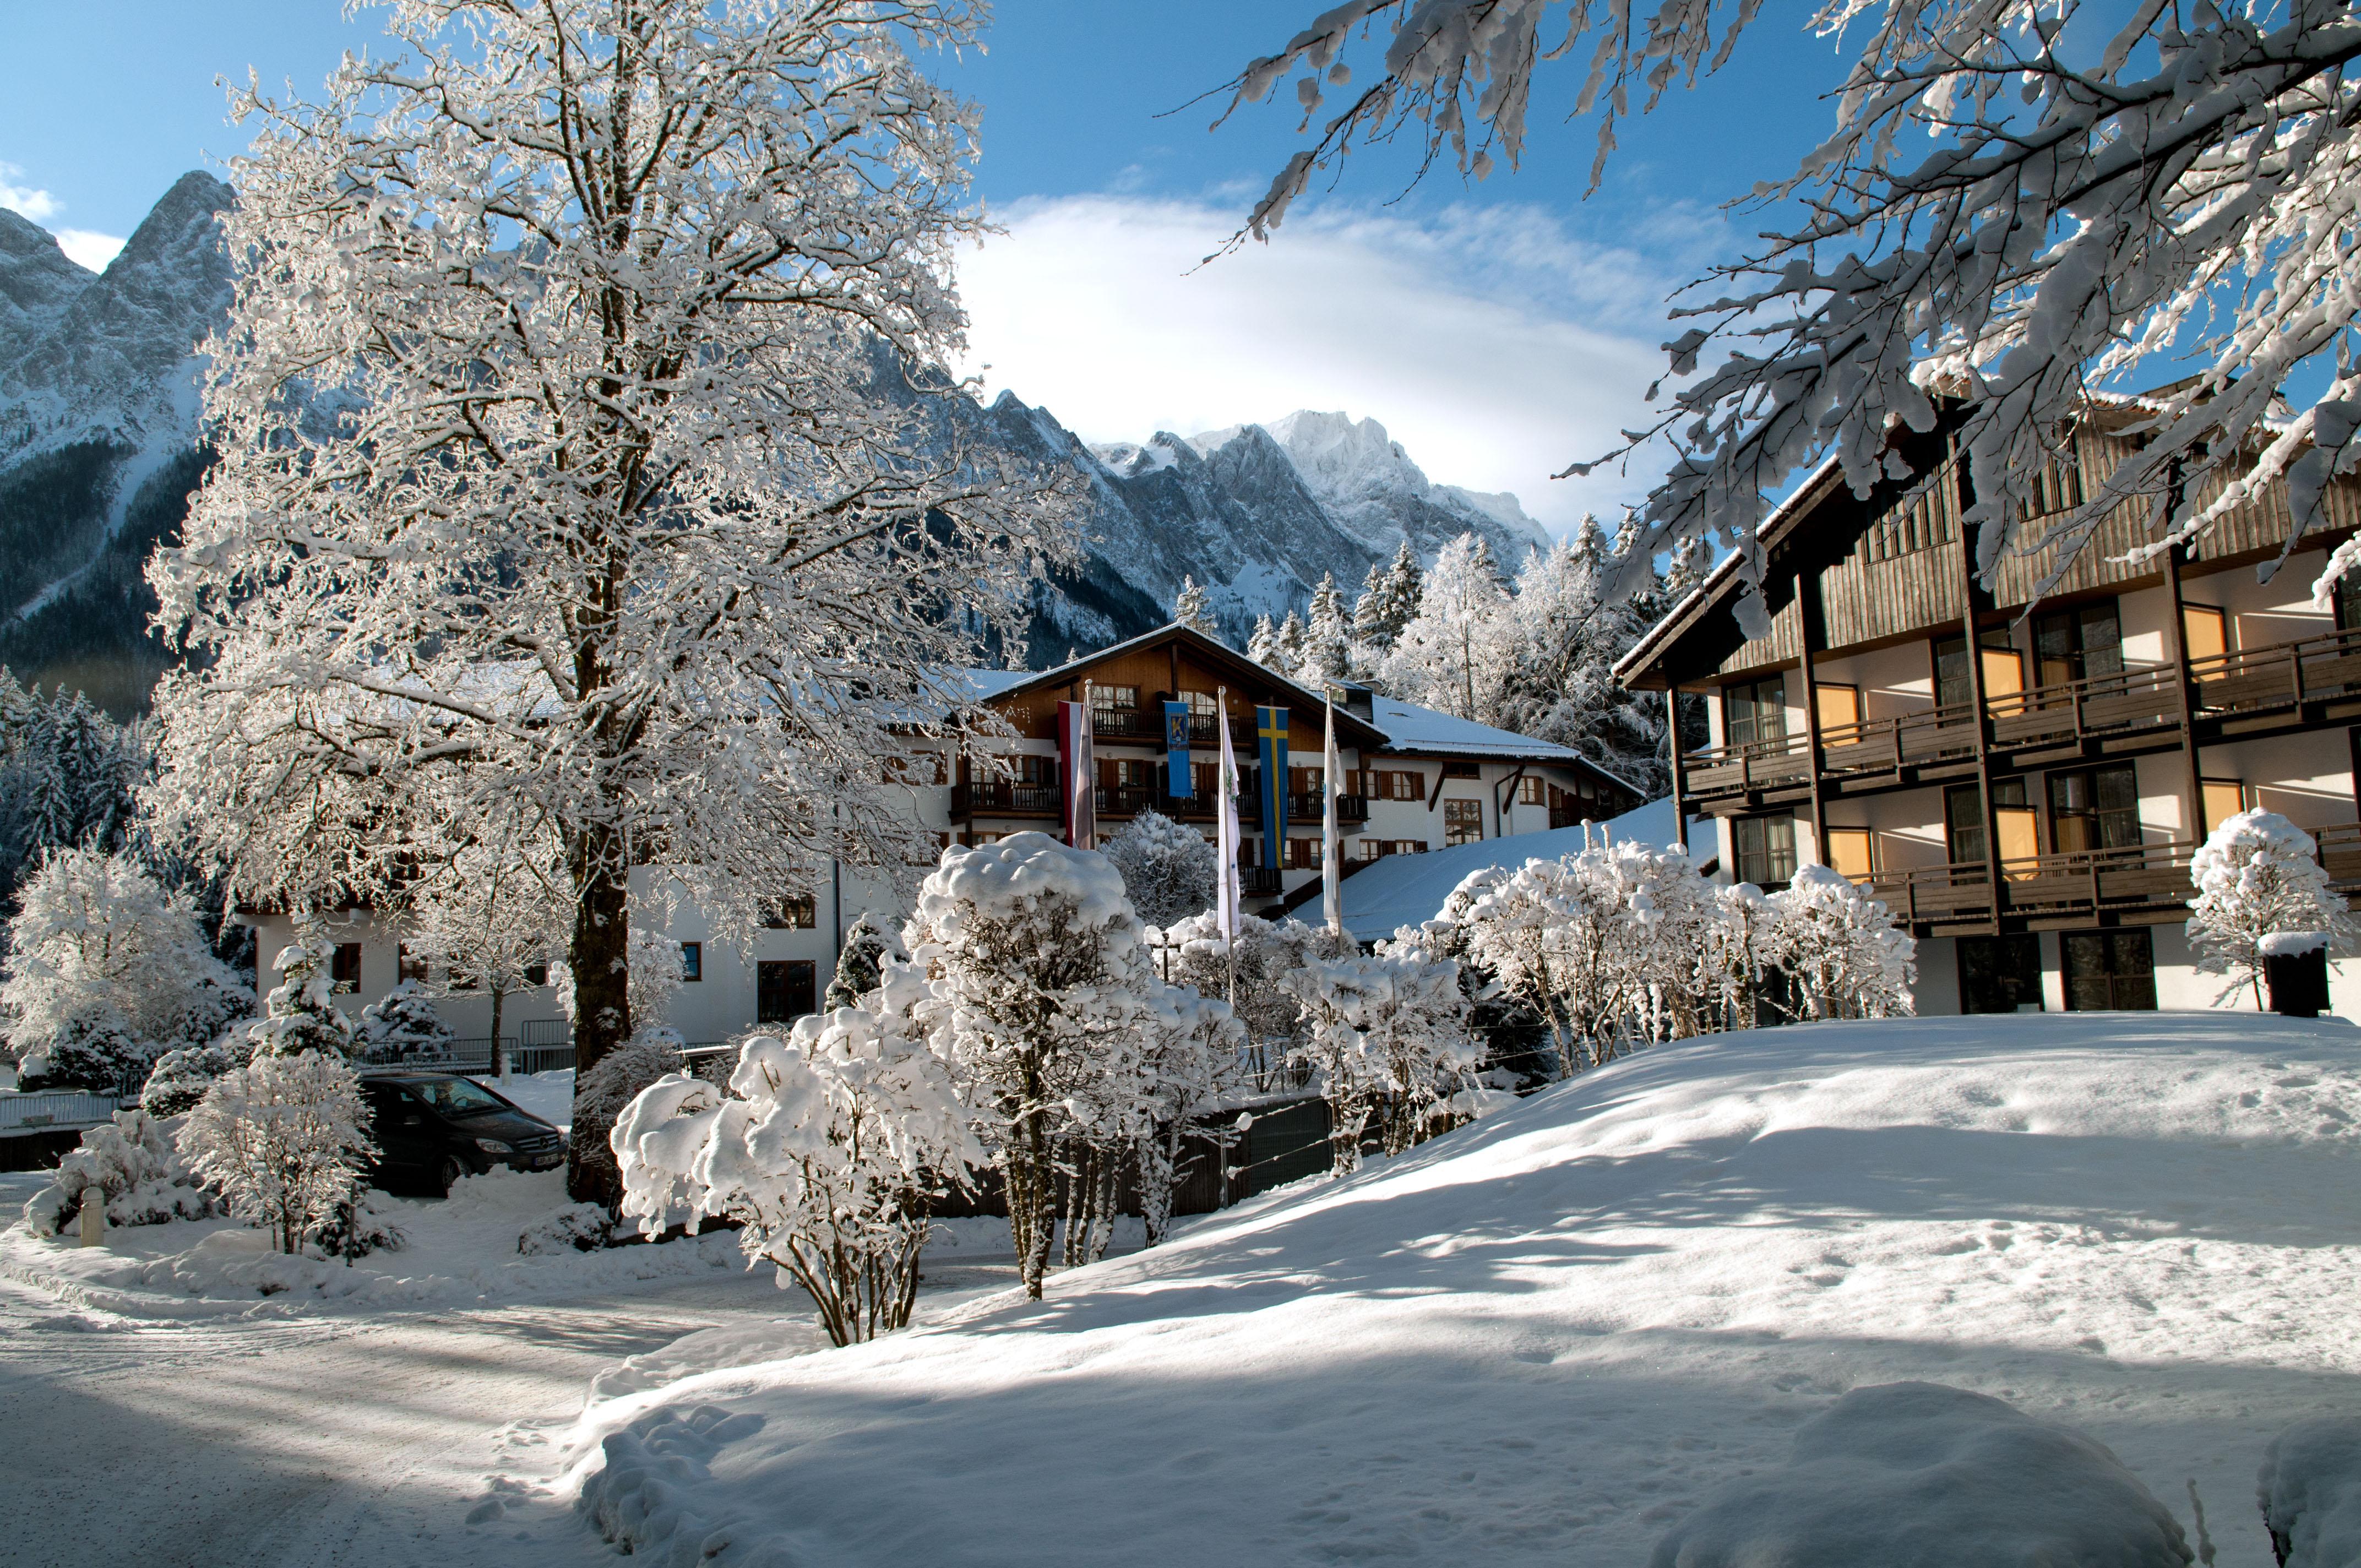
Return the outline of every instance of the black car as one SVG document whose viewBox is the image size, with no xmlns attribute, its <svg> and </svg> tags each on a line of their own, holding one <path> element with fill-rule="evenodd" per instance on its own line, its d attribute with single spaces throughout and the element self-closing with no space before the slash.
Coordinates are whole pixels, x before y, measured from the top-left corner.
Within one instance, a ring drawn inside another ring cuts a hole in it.
<svg viewBox="0 0 2361 1568">
<path fill-rule="evenodd" d="M 564 1162 L 564 1142 L 557 1129 L 471 1079 L 446 1072 L 404 1069 L 367 1074 L 361 1087 L 372 1118 L 371 1135 L 380 1152 L 371 1169 L 371 1179 L 382 1187 L 423 1187 L 446 1195 L 459 1179 L 503 1165 L 518 1170 L 547 1170 Z"/>
</svg>

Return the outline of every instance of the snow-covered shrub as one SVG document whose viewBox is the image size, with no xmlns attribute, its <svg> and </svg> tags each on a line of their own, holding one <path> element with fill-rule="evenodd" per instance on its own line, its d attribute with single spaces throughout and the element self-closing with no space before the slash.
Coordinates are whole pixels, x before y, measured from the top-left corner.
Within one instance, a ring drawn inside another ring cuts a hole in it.
<svg viewBox="0 0 2361 1568">
<path fill-rule="evenodd" d="M 141 1094 L 140 1107 L 152 1117 L 168 1118 L 183 1114 L 198 1103 L 213 1082 L 226 1073 L 247 1063 L 250 1058 L 250 1044 L 242 1034 L 233 1034 L 209 1045 L 168 1052 L 155 1062 Z"/>
<path fill-rule="evenodd" d="M 594 1202 L 577 1202 L 566 1205 L 525 1228 L 519 1235 L 516 1252 L 525 1255 L 552 1255 L 572 1251 L 588 1252 L 601 1249 L 611 1244 L 615 1222 L 613 1216 L 603 1205 Z"/>
<path fill-rule="evenodd" d="M 2195 1560 L 2172 1516 L 2104 1446 L 2077 1431 L 2033 1420 L 1997 1398 L 1937 1384 L 1902 1383 L 1853 1389 L 1798 1430 L 1789 1463 L 1724 1485 L 1658 1542 L 1650 1568 L 1751 1568 L 1765 1564 L 1827 1565 L 2067 1563 L 2125 1568 L 2186 1568 Z"/>
<path fill-rule="evenodd" d="M 893 938 L 874 916 L 865 910 L 845 932 L 835 970 L 821 1003 L 823 1012 L 862 1005 L 864 998 L 880 984 L 880 963 L 894 948 Z"/>
<path fill-rule="evenodd" d="M 1154 1014 L 1142 1067 L 1146 1080 L 1137 1100 L 1132 1138 L 1147 1245 L 1158 1245 L 1169 1228 L 1174 1195 L 1185 1174 L 1178 1162 L 1183 1136 L 1192 1119 L 1217 1102 L 1239 1082 L 1244 1071 L 1245 1027 L 1226 1003 L 1180 985 L 1159 985 L 1153 994 Z M 1112 1182 L 1095 1195 L 1096 1213 L 1086 1217 L 1112 1228 Z M 1092 1243 L 1094 1254 L 1105 1245 L 1101 1240 Z"/>
<path fill-rule="evenodd" d="M 400 1251 L 407 1245 L 408 1235 L 373 1200 L 391 1201 L 386 1193 L 357 1188 L 333 1208 L 312 1239 L 324 1256 L 348 1262 L 373 1253 Z"/>
<path fill-rule="evenodd" d="M 1145 924 L 1160 927 L 1208 910 L 1214 902 L 1218 864 L 1215 848 L 1201 832 L 1151 810 L 1141 812 L 1105 842 L 1102 851 L 1119 872 L 1135 911 Z"/>
<path fill-rule="evenodd" d="M 333 941 L 316 923 L 300 922 L 293 940 L 280 951 L 273 963 L 281 981 L 267 995 L 264 1015 L 245 1027 L 250 1055 L 256 1058 L 325 1053 L 340 1059 L 351 1054 L 355 1037 L 352 1023 L 333 1001 Z"/>
<path fill-rule="evenodd" d="M 8 948 L 0 997 L 10 1056 L 20 1062 L 36 1058 L 34 1077 L 49 1083 L 111 1089 L 164 1051 L 203 1043 L 253 1007 L 251 992 L 214 954 L 188 900 L 170 894 L 134 856 L 71 848 L 47 854 L 19 890 L 19 909 L 7 927 Z"/>
<path fill-rule="evenodd" d="M 322 1229 L 358 1187 L 361 1169 L 377 1150 L 366 1129 L 368 1118 L 357 1075 L 339 1052 L 313 1048 L 284 1055 L 258 1052 L 248 1066 L 234 1069 L 214 1083 L 178 1133 L 177 1148 L 197 1176 L 222 1190 L 230 1212 L 269 1231 L 279 1252 L 291 1254 Z"/>
<path fill-rule="evenodd" d="M 1806 1019 L 1877 1018 L 1909 1014 L 1914 1008 L 1910 988 L 1916 974 L 1914 940 L 1894 921 L 1887 907 L 1840 873 L 1821 865 L 1799 865 L 1788 887 L 1768 897 L 1777 915 L 1763 939 L 1767 959 L 1794 982 L 1798 1009 Z"/>
<path fill-rule="evenodd" d="M 1589 851 L 1554 860 L 1534 859 L 1510 873 L 1484 872 L 1463 920 L 1468 955 L 1494 975 L 1501 988 L 1544 1021 L 1565 1077 L 1606 1059 L 1616 1012 L 1624 1001 L 1621 946 L 1637 938 L 1619 888 L 1594 872 Z"/>
<path fill-rule="evenodd" d="M 2257 1483 L 2259 1505 L 2279 1568 L 2351 1568 L 2361 1563 L 2361 1419 L 2329 1417 L 2297 1421 L 2275 1435 L 2267 1449 Z"/>
<path fill-rule="evenodd" d="M 2268 958 L 2326 948 L 2337 955 L 2352 951 L 2356 928 L 2341 898 L 2330 891 L 2328 875 L 2316 858 L 2316 842 L 2279 814 L 2254 809 L 2235 815 L 2221 823 L 2191 857 L 2191 877 L 2197 889 L 2186 930 L 2201 971 L 2229 977 L 2217 1004 L 2244 986 L 2251 986 L 2258 1008 L 2264 1004 L 2260 980 Z"/>
<path fill-rule="evenodd" d="M 885 1011 L 906 1013 L 934 1052 L 948 1061 L 1004 1180 L 1019 1270 L 1029 1295 L 1038 1299 L 1054 1227 L 1058 1154 L 1062 1140 L 1104 1141 L 1130 1136 L 1129 1107 L 1153 1082 L 1145 1058 L 1156 978 L 1119 872 L 1101 854 L 1070 848 L 1039 832 L 1021 832 L 989 845 L 948 848 L 921 887 L 904 937 L 909 962 L 887 965 L 880 1000 Z"/>
<path fill-rule="evenodd" d="M 1361 1140 L 1373 1115 L 1379 1121 L 1385 1151 L 1394 1155 L 1410 1146 L 1439 1102 L 1471 1086 L 1479 1047 L 1467 1025 L 1468 1003 L 1459 986 L 1456 963 L 1390 954 L 1310 960 L 1288 981 L 1303 1005 L 1308 1029 L 1297 1054 L 1331 1108 L 1332 1174 L 1341 1177 L 1358 1168 Z"/>
<path fill-rule="evenodd" d="M 1779 920 L 1779 911 L 1754 883 L 1741 883 L 1715 888 L 1716 916 L 1706 927 L 1699 959 L 1700 997 L 1710 1026 L 1727 1029 L 1752 1027 L 1763 971 L 1774 959 L 1772 937 Z"/>
<path fill-rule="evenodd" d="M 414 981 L 403 981 L 378 1002 L 364 1008 L 356 1034 L 357 1058 L 373 1064 L 450 1059 L 457 1037 L 434 1007 L 426 991 Z"/>
<path fill-rule="evenodd" d="M 746 1255 L 769 1261 L 805 1288 L 835 1344 L 862 1342 L 906 1325 L 914 1299 L 930 1185 L 983 1159 L 946 1064 L 895 1012 L 845 1009 L 797 1019 L 789 1039 L 760 1036 L 746 1042 L 726 1093 L 686 1073 L 668 1076 L 638 1095 L 617 1122 L 611 1137 L 625 1187 L 623 1212 L 650 1237 L 712 1215 L 736 1220 Z"/>
<path fill-rule="evenodd" d="M 1556 1079 L 1559 1068 L 1545 1024 L 1529 1005 L 1499 986 L 1497 977 L 1472 957 L 1465 916 L 1490 879 L 1484 872 L 1468 877 L 1448 895 L 1435 917 L 1414 927 L 1401 927 L 1378 950 L 1426 963 L 1453 962 L 1458 966 L 1459 988 L 1469 1003 L 1468 1026 L 1482 1047 L 1476 1075 L 1488 1091 L 1529 1091 Z"/>
<path fill-rule="evenodd" d="M 1283 1086 L 1288 1062 L 1302 1036 L 1301 1005 L 1284 980 L 1311 959 L 1344 956 L 1358 949 L 1351 938 L 1290 918 L 1276 922 L 1241 915 L 1235 944 L 1224 943 L 1215 914 L 1209 912 L 1166 926 L 1162 934 L 1173 955 L 1168 980 L 1190 986 L 1207 998 L 1229 1001 L 1235 966 L 1235 1011 L 1246 1034 L 1247 1067 L 1257 1091 L 1268 1091 Z"/>
<path fill-rule="evenodd" d="M 168 1125 L 140 1110 L 115 1111 L 110 1123 L 85 1130 L 79 1146 L 64 1156 L 50 1183 L 27 1202 L 23 1218 L 35 1235 L 60 1235 L 73 1223 L 87 1189 L 101 1191 L 109 1225 L 125 1226 L 205 1217 L 213 1209 L 213 1197 L 178 1156 Z"/>
<path fill-rule="evenodd" d="M 625 1043 L 604 1056 L 577 1080 L 571 1113 L 570 1143 L 576 1169 L 568 1184 L 574 1191 L 589 1191 L 612 1212 L 618 1212 L 624 1193 L 609 1139 L 617 1119 L 637 1095 L 661 1079 L 682 1069 L 681 1037 L 668 1027 L 641 1028 Z"/>
</svg>

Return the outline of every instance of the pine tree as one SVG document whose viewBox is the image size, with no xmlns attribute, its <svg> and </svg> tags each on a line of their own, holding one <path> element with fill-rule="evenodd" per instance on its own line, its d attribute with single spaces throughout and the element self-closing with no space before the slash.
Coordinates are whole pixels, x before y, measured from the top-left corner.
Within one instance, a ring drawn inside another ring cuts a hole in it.
<svg viewBox="0 0 2361 1568">
<path fill-rule="evenodd" d="M 862 999 L 880 985 L 881 963 L 892 948 L 892 938 L 875 916 L 865 910 L 845 932 L 837 964 L 823 1000 L 823 1012 L 862 1005 Z"/>
<path fill-rule="evenodd" d="M 333 940 L 315 919 L 300 920 L 291 942 L 280 951 L 273 964 L 281 980 L 266 999 L 264 1016 L 245 1027 L 252 1055 L 258 1058 L 325 1053 L 341 1060 L 351 1053 L 355 1037 L 354 1026 L 333 1001 Z"/>
<path fill-rule="evenodd" d="M 1279 625 L 1274 639 L 1273 655 L 1277 663 L 1271 667 L 1291 678 L 1301 667 L 1305 657 L 1306 637 L 1304 625 L 1297 612 L 1290 609 Z"/>
<path fill-rule="evenodd" d="M 1172 621 L 1210 638 L 1219 639 L 1218 624 L 1211 612 L 1208 597 L 1204 589 L 1194 584 L 1192 576 L 1185 575 L 1172 609 Z"/>
<path fill-rule="evenodd" d="M 1418 612 L 1424 576 L 1408 539 L 1403 540 L 1390 564 L 1372 564 L 1366 580 L 1364 590 L 1353 611 L 1355 635 L 1378 657 L 1390 652 L 1405 628 Z"/>
<path fill-rule="evenodd" d="M 1324 681 L 1348 678 L 1350 674 L 1350 634 L 1341 594 L 1332 574 L 1325 574 L 1314 591 L 1302 637 L 1302 650 L 1297 669 L 1301 679 L 1316 685 Z"/>
<path fill-rule="evenodd" d="M 1446 544 L 1422 582 L 1418 615 L 1408 624 L 1380 672 L 1387 689 L 1407 700 L 1482 723 L 1499 722 L 1502 684 L 1510 674 L 1511 621 L 1509 598 L 1484 542 L 1470 532 Z"/>
<path fill-rule="evenodd" d="M 1268 669 L 1277 669 L 1283 655 L 1279 644 L 1278 632 L 1269 615 L 1266 613 L 1258 615 L 1248 643 L 1247 653 L 1251 661 Z"/>
</svg>

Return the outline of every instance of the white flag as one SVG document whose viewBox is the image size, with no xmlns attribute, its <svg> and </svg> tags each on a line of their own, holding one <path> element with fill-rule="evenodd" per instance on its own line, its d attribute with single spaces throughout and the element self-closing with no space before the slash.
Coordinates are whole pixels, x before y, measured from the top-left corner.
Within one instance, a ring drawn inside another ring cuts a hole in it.
<svg viewBox="0 0 2361 1568">
<path fill-rule="evenodd" d="M 1334 690 L 1323 685 L 1326 696 L 1326 723 L 1323 764 L 1323 915 L 1331 932 L 1342 933 L 1341 846 L 1337 800 L 1344 780 L 1335 734 Z"/>
<path fill-rule="evenodd" d="M 1234 940 L 1239 929 L 1241 894 L 1239 883 L 1240 828 L 1237 807 L 1238 780 L 1228 720 L 1225 686 L 1217 697 L 1217 723 L 1220 742 L 1217 817 L 1217 921 L 1225 941 Z"/>
</svg>

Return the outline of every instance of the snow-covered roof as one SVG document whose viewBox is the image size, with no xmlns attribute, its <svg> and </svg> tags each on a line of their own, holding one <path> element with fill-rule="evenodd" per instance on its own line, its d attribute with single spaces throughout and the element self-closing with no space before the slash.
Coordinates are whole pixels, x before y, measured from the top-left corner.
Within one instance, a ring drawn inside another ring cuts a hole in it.
<svg viewBox="0 0 2361 1568">
<path fill-rule="evenodd" d="M 1372 710 L 1375 725 L 1389 737 L 1385 750 L 1406 753 L 1445 753 L 1455 755 L 1574 762 L 1593 768 L 1638 795 L 1645 793 L 1588 760 L 1573 748 L 1455 717 L 1437 710 L 1372 694 Z"/>
<path fill-rule="evenodd" d="M 1519 866 L 1534 858 L 1549 859 L 1581 850 L 1586 829 L 1576 827 L 1493 839 L 1421 854 L 1389 855 L 1345 878 L 1342 884 L 1344 926 L 1356 940 L 1370 941 L 1389 938 L 1400 927 L 1417 925 L 1434 917 L 1452 891 L 1468 876 L 1481 870 Z M 1672 801 L 1664 797 L 1604 823 L 1608 837 L 1661 845 L 1673 841 L 1675 828 Z M 1599 824 L 1588 830 L 1598 835 Z"/>
</svg>

